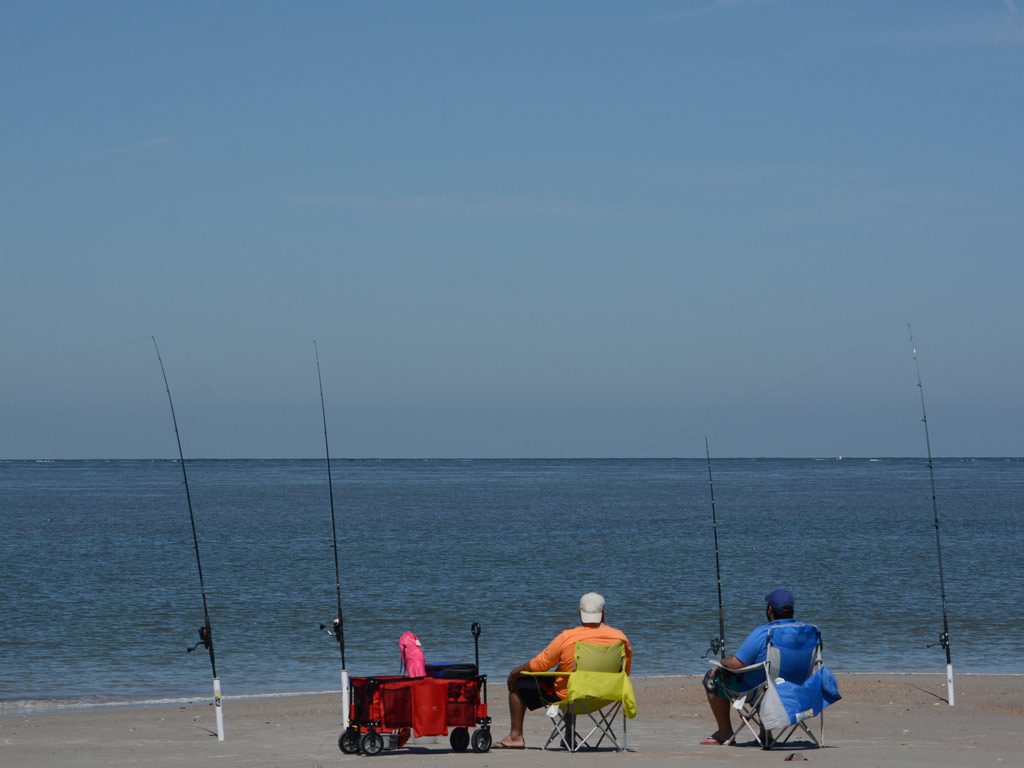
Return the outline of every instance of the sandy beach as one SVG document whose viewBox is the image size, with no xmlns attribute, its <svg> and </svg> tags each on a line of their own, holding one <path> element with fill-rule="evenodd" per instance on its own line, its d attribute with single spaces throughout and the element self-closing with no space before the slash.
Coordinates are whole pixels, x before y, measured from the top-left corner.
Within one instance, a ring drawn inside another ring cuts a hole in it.
<svg viewBox="0 0 1024 768">
<path fill-rule="evenodd" d="M 1024 675 L 957 675 L 955 707 L 948 707 L 943 674 L 839 674 L 842 700 L 826 710 L 824 749 L 815 749 L 804 743 L 770 752 L 761 751 L 749 739 L 733 747 L 700 747 L 699 740 L 714 730 L 697 677 L 635 677 L 639 715 L 628 723 L 629 754 L 603 749 L 589 759 L 661 768 L 686 762 L 697 765 L 774 765 L 788 758 L 840 768 L 870 766 L 905 766 L 1020 765 L 1024 730 Z M 255 699 L 232 699 L 224 692 L 225 742 L 216 741 L 213 704 L 81 712 L 55 715 L 12 716 L 0 718 L 0 765 L 7 767 L 142 765 L 179 766 L 326 766 L 342 763 L 400 759 L 411 765 L 477 764 L 481 766 L 545 765 L 582 759 L 562 752 L 539 750 L 548 732 L 546 718 L 535 712 L 526 719 L 527 750 L 453 753 L 444 736 L 436 744 L 420 743 L 373 758 L 343 755 L 336 746 L 340 728 L 340 698 L 336 693 Z M 502 685 L 491 685 L 490 704 L 495 740 L 507 733 L 508 717 Z"/>
</svg>

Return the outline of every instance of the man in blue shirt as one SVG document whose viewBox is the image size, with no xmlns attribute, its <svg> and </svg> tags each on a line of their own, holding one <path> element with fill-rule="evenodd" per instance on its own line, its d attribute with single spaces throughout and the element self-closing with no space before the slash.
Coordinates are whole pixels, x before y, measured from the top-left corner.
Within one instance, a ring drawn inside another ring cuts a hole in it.
<svg viewBox="0 0 1024 768">
<path fill-rule="evenodd" d="M 792 594 L 784 589 L 776 589 L 765 597 L 767 623 L 754 629 L 735 653 L 721 662 L 724 669 L 713 667 L 705 676 L 703 682 L 710 707 L 715 718 L 718 729 L 714 734 L 702 740 L 701 745 L 722 745 L 728 742 L 733 734 L 730 714 L 731 706 L 726 690 L 735 694 L 752 689 L 766 681 L 763 669 L 738 674 L 730 671 L 765 661 L 767 657 L 767 642 L 769 630 L 775 626 L 794 623 L 794 599 Z"/>
</svg>

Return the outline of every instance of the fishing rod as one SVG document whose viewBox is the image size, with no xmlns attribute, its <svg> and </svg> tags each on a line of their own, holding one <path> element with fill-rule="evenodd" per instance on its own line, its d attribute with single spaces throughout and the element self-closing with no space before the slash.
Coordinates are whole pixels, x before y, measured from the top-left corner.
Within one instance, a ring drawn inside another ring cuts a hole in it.
<svg viewBox="0 0 1024 768">
<path fill-rule="evenodd" d="M 221 686 L 216 670 L 214 649 L 211 626 L 203 577 L 195 522 L 191 502 L 186 469 L 173 403 L 164 367 L 155 336 L 151 336 L 156 352 L 165 384 L 171 411 L 178 448 L 191 524 L 202 598 L 205 624 L 198 629 L 200 641 L 186 650 L 191 653 L 201 644 L 208 650 L 212 669 L 218 741 L 224 741 L 224 735 Z"/>
<path fill-rule="evenodd" d="M 705 655 L 720 653 L 722 659 L 726 659 L 724 623 L 724 614 L 721 585 L 719 551 L 717 533 L 717 520 L 715 506 L 709 448 L 706 435 L 705 442 L 710 491 L 711 495 L 711 505 L 713 520 L 714 543 L 715 549 L 716 572 L 719 614 L 719 636 L 711 638 L 709 648 Z"/>
<path fill-rule="evenodd" d="M 943 631 L 937 644 L 945 650 L 947 678 L 948 702 L 950 706 L 954 706 L 954 687 L 945 592 L 939 526 L 933 464 L 930 448 L 930 442 L 921 375 L 918 360 L 917 352 L 911 327 L 908 322 L 908 327 L 917 377 L 922 409 L 922 420 L 925 432 L 935 531 L 943 622 Z"/>
<path fill-rule="evenodd" d="M 343 616 L 341 598 L 339 556 L 338 558 L 337 530 L 330 462 L 330 456 L 324 398 L 320 365 L 317 346 L 314 339 L 314 346 L 323 420 L 328 481 L 332 529 L 335 572 L 336 576 L 337 614 L 333 622 L 333 631 L 328 630 L 328 634 L 332 635 L 338 641 L 341 657 L 341 664 L 342 707 L 345 728 L 348 724 L 349 710 L 349 694 L 348 675 L 345 662 L 345 650 Z M 320 628 L 325 629 L 326 625 L 321 623 Z"/>
</svg>

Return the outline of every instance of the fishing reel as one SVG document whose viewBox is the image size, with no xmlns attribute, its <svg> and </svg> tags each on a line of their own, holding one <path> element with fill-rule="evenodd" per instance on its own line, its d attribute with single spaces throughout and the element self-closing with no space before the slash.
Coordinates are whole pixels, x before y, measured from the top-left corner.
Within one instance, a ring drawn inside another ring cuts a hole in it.
<svg viewBox="0 0 1024 768">
<path fill-rule="evenodd" d="M 709 639 L 709 647 L 705 653 L 701 658 L 706 658 L 710 655 L 717 655 L 724 649 L 724 639 L 716 636 Z"/>
<path fill-rule="evenodd" d="M 212 637 L 208 626 L 205 625 L 198 628 L 198 632 L 200 639 L 195 645 L 186 649 L 189 654 L 201 645 L 203 645 L 205 649 L 210 650 L 212 643 Z"/>
<path fill-rule="evenodd" d="M 326 630 L 327 634 L 331 636 L 331 637 L 340 638 L 340 633 L 341 621 L 340 617 L 336 617 L 332 623 L 333 630 L 328 628 L 328 625 L 321 623 L 319 626 L 320 630 Z"/>
<path fill-rule="evenodd" d="M 938 642 L 927 645 L 926 647 L 929 648 L 935 647 L 936 645 L 940 646 L 944 650 L 948 650 L 949 644 L 949 639 L 948 632 L 944 632 L 940 634 Z"/>
</svg>

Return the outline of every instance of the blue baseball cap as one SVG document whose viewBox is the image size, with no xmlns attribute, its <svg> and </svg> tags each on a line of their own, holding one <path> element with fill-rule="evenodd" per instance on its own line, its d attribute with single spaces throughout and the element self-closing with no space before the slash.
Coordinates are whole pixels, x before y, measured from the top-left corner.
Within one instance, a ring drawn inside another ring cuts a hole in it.
<svg viewBox="0 0 1024 768">
<path fill-rule="evenodd" d="M 777 611 L 794 607 L 795 603 L 792 593 L 784 589 L 776 589 L 763 598 L 771 607 Z"/>
</svg>

